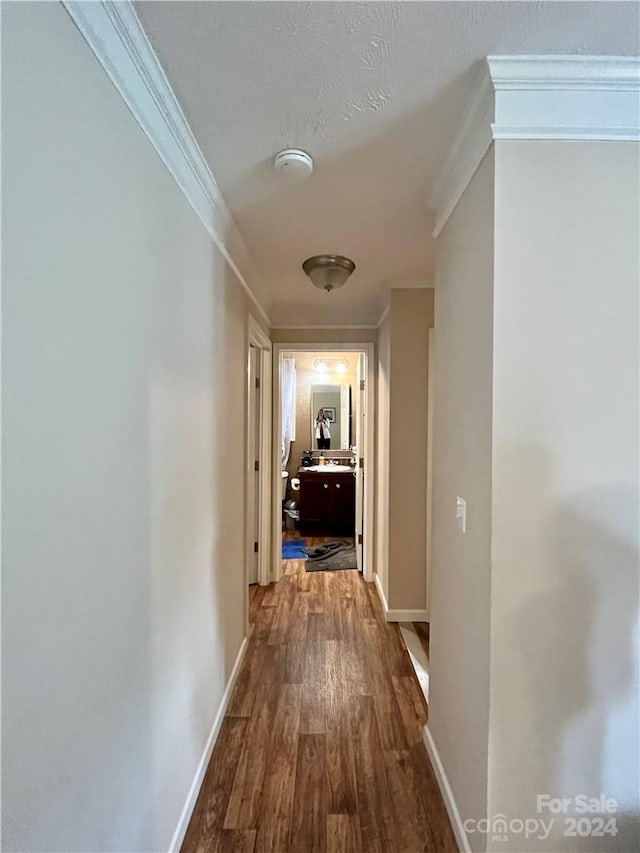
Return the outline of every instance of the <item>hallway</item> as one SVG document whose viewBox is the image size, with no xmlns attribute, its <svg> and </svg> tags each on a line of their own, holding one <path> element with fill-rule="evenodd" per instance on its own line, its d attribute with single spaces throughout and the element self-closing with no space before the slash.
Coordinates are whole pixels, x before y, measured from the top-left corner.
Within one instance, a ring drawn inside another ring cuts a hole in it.
<svg viewBox="0 0 640 853">
<path fill-rule="evenodd" d="M 251 615 L 252 630 L 246 657 L 183 844 L 184 853 L 223 851 L 316 853 L 456 851 L 456 845 L 421 737 L 428 713 L 396 625 L 385 623 L 376 590 L 355 571 L 305 573 L 302 561 L 286 561 L 280 584 L 252 588 Z"/>
</svg>

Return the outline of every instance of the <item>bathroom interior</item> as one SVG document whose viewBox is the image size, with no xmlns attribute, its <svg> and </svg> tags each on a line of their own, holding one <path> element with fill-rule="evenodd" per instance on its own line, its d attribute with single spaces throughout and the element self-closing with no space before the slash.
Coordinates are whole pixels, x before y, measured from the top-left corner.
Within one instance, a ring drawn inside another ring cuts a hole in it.
<svg viewBox="0 0 640 853">
<path fill-rule="evenodd" d="M 309 352 L 294 351 L 281 353 L 282 438 L 282 490 L 283 560 L 304 559 L 306 571 L 360 568 L 355 542 L 356 522 L 356 495 L 358 455 L 356 442 L 358 417 L 360 377 L 363 369 L 363 354 L 356 352 Z"/>
</svg>

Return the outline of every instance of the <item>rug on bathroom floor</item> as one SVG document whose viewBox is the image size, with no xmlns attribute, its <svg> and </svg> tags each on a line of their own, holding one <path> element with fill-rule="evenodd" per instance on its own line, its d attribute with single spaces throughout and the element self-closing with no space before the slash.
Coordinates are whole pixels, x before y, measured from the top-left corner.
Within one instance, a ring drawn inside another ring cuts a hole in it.
<svg viewBox="0 0 640 853">
<path fill-rule="evenodd" d="M 345 570 L 357 569 L 356 550 L 353 544 L 342 541 L 333 541 L 306 550 L 307 557 L 305 568 L 306 572 Z"/>
<path fill-rule="evenodd" d="M 297 539 L 287 540 L 283 539 L 282 544 L 282 560 L 301 559 L 306 559 L 307 555 L 305 550 L 307 542 L 303 539 Z"/>
</svg>

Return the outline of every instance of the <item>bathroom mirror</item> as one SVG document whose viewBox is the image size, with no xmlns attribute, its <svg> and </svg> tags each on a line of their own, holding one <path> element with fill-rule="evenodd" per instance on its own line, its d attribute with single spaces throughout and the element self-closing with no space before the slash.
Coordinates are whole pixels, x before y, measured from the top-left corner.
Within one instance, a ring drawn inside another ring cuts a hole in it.
<svg viewBox="0 0 640 853">
<path fill-rule="evenodd" d="M 348 450 L 351 444 L 352 420 L 351 386 L 346 383 L 341 384 L 315 384 L 310 387 L 311 434 L 312 442 L 310 446 L 315 450 Z M 321 409 L 324 417 L 319 421 L 318 416 Z M 321 434 L 326 439 L 322 442 Z"/>
</svg>

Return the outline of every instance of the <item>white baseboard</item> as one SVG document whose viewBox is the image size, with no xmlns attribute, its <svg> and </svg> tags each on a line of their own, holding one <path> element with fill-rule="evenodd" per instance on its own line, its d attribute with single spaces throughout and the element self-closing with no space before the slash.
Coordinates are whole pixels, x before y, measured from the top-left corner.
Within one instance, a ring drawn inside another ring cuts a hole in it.
<svg viewBox="0 0 640 853">
<path fill-rule="evenodd" d="M 246 651 L 249 639 L 245 637 L 237 656 L 209 735 L 201 758 L 191 785 L 169 848 L 170 853 L 178 853 L 182 845 L 195 804 L 227 709 Z"/>
<path fill-rule="evenodd" d="M 423 730 L 423 740 L 440 789 L 459 849 L 463 853 L 471 853 L 469 842 L 449 783 L 436 746 L 429 729 L 426 725 Z"/>
<path fill-rule="evenodd" d="M 391 622 L 427 622 L 428 618 L 426 609 L 416 610 L 392 609 L 388 609 L 385 614 L 386 621 Z"/>
<path fill-rule="evenodd" d="M 414 610 L 406 609 L 390 609 L 378 574 L 374 574 L 374 580 L 382 605 L 386 622 L 429 622 L 426 608 Z"/>
<path fill-rule="evenodd" d="M 376 572 L 374 575 L 374 581 L 378 594 L 380 598 L 385 618 L 388 611 L 388 605 L 382 584 L 379 576 Z"/>
</svg>

